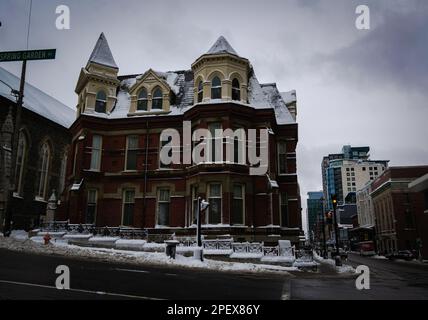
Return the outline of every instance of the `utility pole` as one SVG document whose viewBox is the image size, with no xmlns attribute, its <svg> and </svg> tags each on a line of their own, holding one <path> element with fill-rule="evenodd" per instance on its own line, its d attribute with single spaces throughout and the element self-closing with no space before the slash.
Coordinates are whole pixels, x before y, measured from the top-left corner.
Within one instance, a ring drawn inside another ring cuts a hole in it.
<svg viewBox="0 0 428 320">
<path fill-rule="evenodd" d="M 45 49 L 41 50 L 34 50 L 16 51 L 0 52 L 0 62 L 22 61 L 22 65 L 19 94 L 16 106 L 16 111 L 14 125 L 14 129 L 11 148 L 11 158 L 10 179 L 9 188 L 7 191 L 7 195 L 5 217 L 4 235 L 9 237 L 11 230 L 11 225 L 13 213 L 12 202 L 13 198 L 13 194 L 16 188 L 15 174 L 16 166 L 17 152 L 21 122 L 21 118 L 24 94 L 25 81 L 27 64 L 27 60 L 48 60 L 55 59 L 56 49 Z"/>
<path fill-rule="evenodd" d="M 19 136 L 21 124 L 22 107 L 24 94 L 25 80 L 27 60 L 23 60 L 22 67 L 20 85 L 19 93 L 16 110 L 13 138 L 12 139 L 12 149 L 10 173 L 10 179 L 8 193 L 6 203 L 4 234 L 5 236 L 9 236 L 11 232 L 12 212 L 12 206 L 13 194 L 15 190 L 15 176 L 17 153 L 17 148 L 19 140 Z"/>
</svg>

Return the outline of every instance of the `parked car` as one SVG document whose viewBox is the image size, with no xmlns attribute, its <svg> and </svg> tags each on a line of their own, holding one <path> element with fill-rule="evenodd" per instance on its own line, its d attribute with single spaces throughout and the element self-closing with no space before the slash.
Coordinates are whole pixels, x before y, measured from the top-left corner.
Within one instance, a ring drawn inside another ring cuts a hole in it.
<svg viewBox="0 0 428 320">
<path fill-rule="evenodd" d="M 411 251 L 407 250 L 402 250 L 397 252 L 396 252 L 385 255 L 388 259 L 392 260 L 399 259 L 403 259 L 409 261 L 414 259 L 415 257 L 413 253 Z"/>
</svg>

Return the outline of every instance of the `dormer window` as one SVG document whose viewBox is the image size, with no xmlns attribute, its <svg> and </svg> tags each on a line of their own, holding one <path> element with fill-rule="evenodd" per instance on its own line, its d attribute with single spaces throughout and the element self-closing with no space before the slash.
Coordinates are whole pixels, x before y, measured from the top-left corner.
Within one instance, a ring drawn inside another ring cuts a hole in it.
<svg viewBox="0 0 428 320">
<path fill-rule="evenodd" d="M 106 94 L 103 90 L 97 92 L 96 98 L 95 111 L 101 113 L 106 113 Z"/>
<path fill-rule="evenodd" d="M 140 111 L 147 111 L 148 106 L 148 102 L 147 93 L 146 89 L 143 88 L 139 93 L 138 95 L 137 106 L 137 110 Z"/>
<path fill-rule="evenodd" d="M 152 109 L 162 109 L 163 105 L 162 104 L 163 101 L 162 92 L 160 88 L 156 88 L 153 94 L 152 103 Z"/>
<path fill-rule="evenodd" d="M 238 79 L 234 78 L 232 82 L 232 100 L 236 101 L 240 101 L 241 99 L 240 88 L 240 84 Z"/>
<path fill-rule="evenodd" d="M 211 99 L 221 99 L 222 95 L 222 88 L 220 79 L 216 76 L 212 79 L 211 88 Z"/>
<path fill-rule="evenodd" d="M 198 88 L 198 103 L 201 102 L 202 102 L 203 96 L 203 86 L 202 81 L 199 81 Z"/>
</svg>

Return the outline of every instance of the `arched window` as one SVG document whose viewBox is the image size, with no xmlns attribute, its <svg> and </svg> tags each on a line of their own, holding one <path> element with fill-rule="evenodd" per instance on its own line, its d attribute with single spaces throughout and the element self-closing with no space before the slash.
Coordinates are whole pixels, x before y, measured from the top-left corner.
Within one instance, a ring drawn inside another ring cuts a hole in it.
<svg viewBox="0 0 428 320">
<path fill-rule="evenodd" d="M 102 113 L 106 113 L 106 95 L 104 91 L 98 91 L 96 98 L 95 111 L 98 112 Z"/>
<path fill-rule="evenodd" d="M 241 100 L 240 89 L 240 84 L 238 79 L 234 78 L 232 82 L 232 100 L 239 101 Z"/>
<path fill-rule="evenodd" d="M 198 103 L 201 102 L 202 102 L 203 96 L 203 85 L 202 81 L 199 81 L 198 86 L 198 93 L 197 91 L 198 95 Z"/>
<path fill-rule="evenodd" d="M 220 80 L 216 75 L 212 80 L 211 87 L 211 99 L 221 99 L 222 93 L 221 81 Z"/>
<path fill-rule="evenodd" d="M 26 158 L 28 148 L 28 144 L 27 139 L 25 133 L 21 130 L 19 134 L 19 139 L 17 153 L 15 172 L 15 183 L 16 183 L 15 187 L 15 191 L 18 195 L 22 195 L 23 183 L 24 167 L 26 160 L 27 156 Z"/>
<path fill-rule="evenodd" d="M 37 197 L 44 199 L 46 198 L 46 194 L 48 183 L 49 166 L 50 164 L 51 152 L 49 146 L 47 142 L 45 142 L 42 146 L 40 156 L 38 172 L 38 180 L 37 193 Z"/>
<path fill-rule="evenodd" d="M 147 93 L 146 89 L 143 88 L 139 93 L 138 95 L 137 106 L 137 110 L 146 111 L 147 111 L 148 104 Z"/>
<path fill-rule="evenodd" d="M 66 175 L 67 163 L 68 157 L 68 153 L 66 150 L 63 154 L 61 161 L 60 174 L 59 178 L 59 182 L 58 191 L 60 195 L 63 192 L 65 184 Z"/>
<path fill-rule="evenodd" d="M 160 88 L 156 88 L 153 94 L 152 103 L 152 109 L 162 109 L 163 100 L 162 93 L 161 89 Z"/>
</svg>

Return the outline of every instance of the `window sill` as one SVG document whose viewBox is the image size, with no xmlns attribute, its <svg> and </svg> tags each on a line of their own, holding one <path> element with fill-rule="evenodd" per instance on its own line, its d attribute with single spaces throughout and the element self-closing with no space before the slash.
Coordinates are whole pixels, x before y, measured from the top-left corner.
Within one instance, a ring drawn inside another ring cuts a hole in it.
<svg viewBox="0 0 428 320">
<path fill-rule="evenodd" d="M 14 192 L 13 195 L 14 198 L 21 199 L 25 199 L 18 193 Z"/>
<path fill-rule="evenodd" d="M 45 203 L 47 203 L 47 201 L 43 198 L 36 196 L 34 199 L 34 201 Z"/>
<path fill-rule="evenodd" d="M 166 114 L 170 113 L 170 110 L 161 110 L 163 109 L 156 110 L 152 110 L 154 109 L 147 111 L 141 111 L 141 110 L 133 112 L 134 113 L 129 113 L 126 115 L 130 116 L 134 116 L 151 115 Z"/>
</svg>

